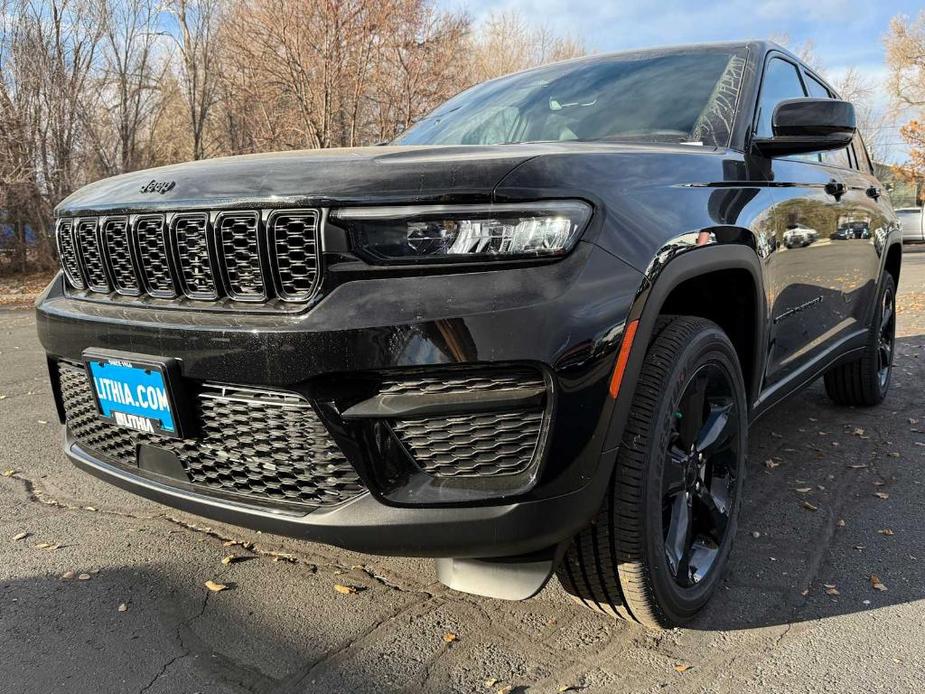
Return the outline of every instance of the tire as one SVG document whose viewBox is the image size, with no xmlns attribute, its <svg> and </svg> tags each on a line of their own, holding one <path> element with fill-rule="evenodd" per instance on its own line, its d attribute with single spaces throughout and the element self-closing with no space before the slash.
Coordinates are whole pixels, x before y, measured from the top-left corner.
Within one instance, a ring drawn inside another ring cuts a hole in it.
<svg viewBox="0 0 925 694">
<path fill-rule="evenodd" d="M 869 330 L 868 340 L 863 353 L 857 360 L 835 366 L 824 375 L 825 392 L 836 404 L 850 406 L 875 406 L 883 401 L 889 389 L 895 345 L 895 305 L 896 287 L 892 276 L 888 273 L 883 276 L 877 300 L 877 308 Z"/>
<path fill-rule="evenodd" d="M 610 487 L 596 519 L 574 538 L 556 572 L 561 583 L 576 601 L 593 610 L 655 628 L 668 628 L 687 622 L 701 610 L 717 588 L 728 561 L 742 495 L 747 447 L 747 405 L 744 383 L 735 349 L 724 332 L 713 322 L 697 317 L 667 317 L 660 319 L 645 358 L 618 454 Z M 667 536 L 691 538 L 695 535 L 676 532 L 683 525 L 684 509 L 694 521 L 709 505 L 701 500 L 705 494 L 713 499 L 712 510 L 707 512 L 712 522 L 721 506 L 726 516 L 722 532 L 697 534 L 697 553 L 686 563 Z M 718 422 L 723 411 L 728 415 L 713 445 L 704 434 L 708 427 L 693 426 L 697 416 L 684 417 L 684 412 L 709 412 L 706 422 Z M 695 458 L 696 448 L 685 454 L 684 440 L 697 440 L 709 454 Z M 707 482 L 706 472 L 693 472 L 696 481 L 691 482 L 691 470 L 697 466 L 712 468 Z M 691 491 L 669 495 L 679 483 Z M 720 446 L 724 436 L 733 443 L 724 453 Z M 712 552 L 708 566 L 705 551 Z M 725 494 L 722 505 L 716 501 Z"/>
</svg>

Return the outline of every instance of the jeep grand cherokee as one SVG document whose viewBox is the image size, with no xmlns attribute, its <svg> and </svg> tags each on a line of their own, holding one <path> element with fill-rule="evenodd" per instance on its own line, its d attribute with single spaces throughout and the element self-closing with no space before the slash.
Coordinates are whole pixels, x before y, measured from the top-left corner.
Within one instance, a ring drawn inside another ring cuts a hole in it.
<svg viewBox="0 0 925 694">
<path fill-rule="evenodd" d="M 856 129 L 854 111 L 812 70 L 774 43 L 750 42 L 599 55 L 541 67 L 475 86 L 433 111 L 389 146 L 229 157 L 131 173 L 88 185 L 58 205 L 56 234 L 62 269 L 38 302 L 38 322 L 71 461 L 92 474 L 151 499 L 214 519 L 372 553 L 434 557 L 441 581 L 460 590 L 518 600 L 537 593 L 554 572 L 579 603 L 654 627 L 691 619 L 716 589 L 728 559 L 743 491 L 749 424 L 775 404 L 822 375 L 830 398 L 840 405 L 876 405 L 889 387 L 894 341 L 894 298 L 901 262 L 900 228 Z M 862 225 L 866 234 L 840 234 L 848 222 Z"/>
</svg>

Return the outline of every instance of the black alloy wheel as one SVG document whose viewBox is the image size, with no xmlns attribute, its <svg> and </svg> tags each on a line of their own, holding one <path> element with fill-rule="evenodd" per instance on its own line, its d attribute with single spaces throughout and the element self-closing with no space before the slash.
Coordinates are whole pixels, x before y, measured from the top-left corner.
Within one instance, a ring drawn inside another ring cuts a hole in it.
<svg viewBox="0 0 925 694">
<path fill-rule="evenodd" d="M 701 582 L 713 568 L 728 529 L 736 492 L 737 464 L 739 453 L 738 416 L 733 397 L 733 384 L 730 376 L 717 364 L 711 363 L 703 366 L 691 377 L 671 418 L 671 432 L 662 482 L 662 521 L 665 555 L 671 574 L 677 584 L 685 588 Z"/>
<path fill-rule="evenodd" d="M 872 406 L 880 404 L 887 395 L 892 375 L 893 360 L 895 352 L 896 308 L 896 282 L 891 274 L 887 273 L 882 276 L 875 306 L 869 326 L 866 343 L 859 356 L 848 362 L 838 364 L 825 373 L 824 381 L 827 394 L 836 404 L 854 406 Z"/>
</svg>

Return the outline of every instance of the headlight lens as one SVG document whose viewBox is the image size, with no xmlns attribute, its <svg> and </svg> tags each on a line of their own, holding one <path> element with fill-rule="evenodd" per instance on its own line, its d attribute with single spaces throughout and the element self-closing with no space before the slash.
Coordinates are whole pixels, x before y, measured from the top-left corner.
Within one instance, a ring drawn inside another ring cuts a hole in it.
<svg viewBox="0 0 925 694">
<path fill-rule="evenodd" d="M 335 220 L 350 231 L 359 249 L 374 258 L 389 261 L 461 261 L 483 259 L 509 259 L 565 255 L 572 248 L 591 217 L 591 205 L 577 200 L 519 204 L 402 206 L 395 207 L 344 208 L 331 213 Z"/>
</svg>

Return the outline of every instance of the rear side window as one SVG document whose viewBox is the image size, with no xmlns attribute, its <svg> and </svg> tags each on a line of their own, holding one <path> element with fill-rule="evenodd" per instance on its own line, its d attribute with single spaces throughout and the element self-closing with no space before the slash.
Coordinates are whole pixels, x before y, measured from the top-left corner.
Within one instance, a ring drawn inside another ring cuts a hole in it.
<svg viewBox="0 0 925 694">
<path fill-rule="evenodd" d="M 783 100 L 806 97 L 796 66 L 790 62 L 777 58 L 772 58 L 767 64 L 762 85 L 758 108 L 756 132 L 757 137 L 769 137 L 773 136 L 772 125 L 772 117 L 775 106 Z"/>
</svg>

